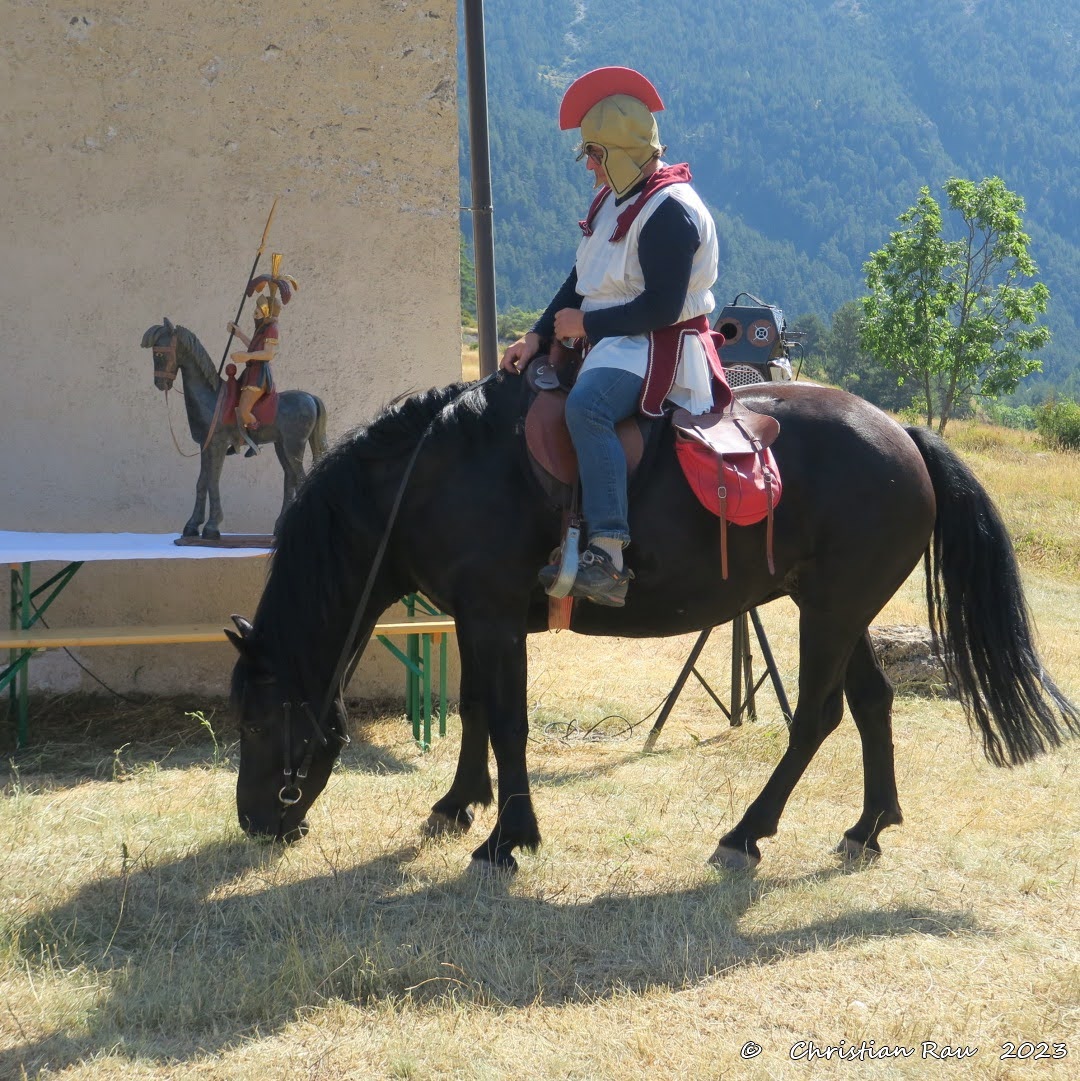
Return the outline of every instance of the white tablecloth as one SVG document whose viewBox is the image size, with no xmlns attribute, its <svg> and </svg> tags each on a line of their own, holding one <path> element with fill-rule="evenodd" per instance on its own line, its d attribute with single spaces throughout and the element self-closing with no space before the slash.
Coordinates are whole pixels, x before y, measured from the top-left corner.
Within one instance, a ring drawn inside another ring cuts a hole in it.
<svg viewBox="0 0 1080 1081">
<path fill-rule="evenodd" d="M 42 561 L 81 562 L 104 560 L 245 558 L 269 556 L 270 552 L 264 548 L 224 548 L 174 544 L 177 534 L 101 533 L 57 533 L 0 531 L 0 565 Z"/>
</svg>

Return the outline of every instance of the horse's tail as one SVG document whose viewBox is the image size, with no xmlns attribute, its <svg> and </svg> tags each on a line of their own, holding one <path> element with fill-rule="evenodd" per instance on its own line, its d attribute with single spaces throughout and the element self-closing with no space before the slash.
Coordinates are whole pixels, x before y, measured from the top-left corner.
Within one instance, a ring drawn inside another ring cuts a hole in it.
<svg viewBox="0 0 1080 1081">
<path fill-rule="evenodd" d="M 324 403 L 318 396 L 311 395 L 316 407 L 316 419 L 315 424 L 309 436 L 309 446 L 312 456 L 313 462 L 317 462 L 328 450 L 326 434 L 327 424 L 327 415 Z"/>
<path fill-rule="evenodd" d="M 1080 710 L 1060 692 L 1038 657 L 1016 557 L 1007 530 L 993 502 L 970 469 L 943 440 L 926 428 L 906 428 L 924 459 L 936 495 L 937 513 L 932 540 L 925 555 L 926 591 L 933 640 L 972 725 L 979 730 L 987 759 L 999 766 L 1017 764 L 1060 745 L 1065 737 L 1080 735 Z"/>
</svg>

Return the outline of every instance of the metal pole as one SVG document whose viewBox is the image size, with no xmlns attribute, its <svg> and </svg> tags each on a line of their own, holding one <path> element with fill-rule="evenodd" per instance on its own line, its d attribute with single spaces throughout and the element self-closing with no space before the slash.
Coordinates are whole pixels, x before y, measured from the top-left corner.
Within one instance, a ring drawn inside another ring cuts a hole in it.
<svg viewBox="0 0 1080 1081">
<path fill-rule="evenodd" d="M 468 101 L 474 259 L 476 281 L 479 369 L 481 377 L 495 373 L 498 367 L 496 321 L 496 304 L 492 201 L 489 150 L 485 36 L 482 0 L 464 0 L 464 19 Z"/>
</svg>

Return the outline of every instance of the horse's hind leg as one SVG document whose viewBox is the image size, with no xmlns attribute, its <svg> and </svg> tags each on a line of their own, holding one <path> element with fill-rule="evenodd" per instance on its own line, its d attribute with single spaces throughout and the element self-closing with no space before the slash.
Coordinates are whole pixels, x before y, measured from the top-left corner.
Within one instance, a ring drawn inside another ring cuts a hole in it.
<svg viewBox="0 0 1080 1081">
<path fill-rule="evenodd" d="M 897 795 L 891 725 L 891 714 L 894 695 L 892 686 L 875 656 L 868 632 L 864 634 L 850 657 L 845 683 L 846 698 L 862 742 L 864 789 L 863 813 L 857 823 L 846 832 L 837 850 L 847 858 L 856 859 L 880 855 L 879 834 L 887 826 L 900 824 L 903 818 Z"/>
<path fill-rule="evenodd" d="M 839 725 L 843 710 L 843 679 L 851 644 L 850 631 L 804 610 L 800 618 L 800 654 L 798 703 L 791 723 L 788 747 L 763 790 L 749 807 L 736 827 L 723 837 L 710 860 L 713 864 L 732 869 L 743 869 L 755 866 L 761 860 L 757 840 L 775 834 L 785 805 L 796 784 L 824 740 Z"/>
</svg>

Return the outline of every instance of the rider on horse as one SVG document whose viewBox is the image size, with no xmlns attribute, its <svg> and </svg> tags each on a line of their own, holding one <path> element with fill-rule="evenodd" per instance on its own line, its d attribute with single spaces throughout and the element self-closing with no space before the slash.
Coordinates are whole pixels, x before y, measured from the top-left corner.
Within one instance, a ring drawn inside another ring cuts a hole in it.
<svg viewBox="0 0 1080 1081">
<path fill-rule="evenodd" d="M 274 253 L 271 258 L 271 272 L 252 279 L 247 288 L 248 297 L 264 291 L 268 294 L 257 299 L 254 313 L 255 331 L 250 339 L 231 321 L 226 328 L 244 343 L 245 350 L 231 353 L 231 359 L 246 366 L 240 380 L 240 395 L 236 411 L 239 424 L 246 429 L 253 429 L 259 426 L 252 410 L 258 400 L 274 388 L 270 362 L 274 358 L 280 340 L 277 319 L 283 305 L 288 303 L 299 284 L 294 277 L 281 274 L 282 253 Z"/>
<path fill-rule="evenodd" d="M 574 268 L 533 329 L 506 350 L 500 366 L 517 374 L 555 339 L 584 345 L 585 358 L 564 412 L 578 460 L 589 546 L 582 554 L 571 595 L 609 606 L 623 606 L 632 572 L 624 566 L 623 549 L 629 542 L 626 466 L 614 425 L 634 413 L 659 417 L 665 400 L 699 415 L 713 408 L 713 376 L 723 377 L 706 316 L 715 307 L 711 288 L 717 276 L 718 248 L 713 218 L 691 185 L 688 165 L 664 163 L 654 112 L 664 108 L 655 87 L 642 75 L 628 68 L 607 67 L 584 74 L 568 88 L 560 106 L 560 128 L 581 130 L 580 153 L 599 188 L 584 222 Z M 558 562 L 541 570 L 540 581 L 549 590 L 559 571 Z"/>
</svg>

